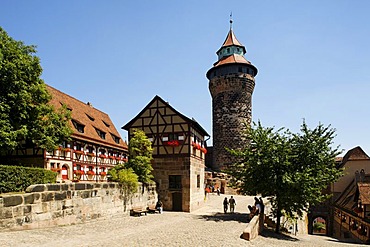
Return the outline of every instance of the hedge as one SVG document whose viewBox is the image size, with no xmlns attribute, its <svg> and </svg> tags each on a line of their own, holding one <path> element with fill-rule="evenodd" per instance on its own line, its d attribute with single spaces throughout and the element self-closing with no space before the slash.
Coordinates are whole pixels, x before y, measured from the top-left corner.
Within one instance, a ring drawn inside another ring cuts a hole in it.
<svg viewBox="0 0 370 247">
<path fill-rule="evenodd" d="M 55 183 L 56 179 L 57 173 L 52 171 L 41 168 L 33 168 L 17 166 L 12 166 L 0 165 L 0 193 L 15 192 L 19 192 L 24 191 L 29 186 L 33 184 Z"/>
</svg>

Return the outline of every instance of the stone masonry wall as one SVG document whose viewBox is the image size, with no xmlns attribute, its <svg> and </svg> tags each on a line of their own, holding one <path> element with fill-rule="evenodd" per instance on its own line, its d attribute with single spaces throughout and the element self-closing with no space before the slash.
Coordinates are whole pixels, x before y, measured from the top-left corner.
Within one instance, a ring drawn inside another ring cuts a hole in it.
<svg viewBox="0 0 370 247">
<path fill-rule="evenodd" d="M 243 148 L 246 144 L 247 140 L 243 138 L 243 134 L 250 123 L 252 119 L 252 95 L 255 84 L 254 78 L 248 74 L 232 74 L 225 76 L 217 76 L 210 80 L 209 87 L 212 96 L 213 118 L 213 168 L 217 170 L 225 168 L 229 164 L 235 162 L 234 157 L 229 154 L 225 149 L 225 147 L 236 149 Z"/>
<path fill-rule="evenodd" d="M 140 185 L 137 191 L 125 206 L 123 202 L 124 197 L 118 183 L 68 183 L 64 184 L 45 184 L 33 185 L 27 188 L 27 193 L 19 194 L 4 195 L 0 197 L 0 230 L 9 229 L 15 230 L 39 228 L 60 225 L 65 225 L 81 223 L 104 216 L 113 216 L 117 214 L 122 214 L 129 215 L 129 212 L 132 207 L 144 207 L 155 204 L 157 200 L 157 196 L 155 184 L 144 186 Z"/>
</svg>

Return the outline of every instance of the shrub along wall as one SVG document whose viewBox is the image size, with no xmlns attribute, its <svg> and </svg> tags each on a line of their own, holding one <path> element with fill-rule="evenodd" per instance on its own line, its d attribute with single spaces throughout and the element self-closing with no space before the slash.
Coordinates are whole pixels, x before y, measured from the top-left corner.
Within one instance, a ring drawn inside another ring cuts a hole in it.
<svg viewBox="0 0 370 247">
<path fill-rule="evenodd" d="M 38 184 L 55 183 L 57 174 L 55 172 L 41 168 L 33 168 L 17 166 L 10 166 L 0 165 L 0 193 L 15 192 L 25 191 L 27 187 L 33 184 Z"/>
<path fill-rule="evenodd" d="M 33 185 L 27 188 L 26 193 L 0 196 L 0 230 L 11 229 L 17 230 L 24 229 L 30 229 L 60 225 L 64 225 L 82 223 L 100 217 L 113 216 L 119 214 L 128 216 L 131 208 L 136 207 L 145 208 L 150 205 L 154 205 L 157 200 L 157 196 L 155 183 L 145 186 L 139 185 L 139 187 L 125 205 L 124 195 L 120 185 L 117 183 L 66 183 L 64 184 L 43 184 Z"/>
</svg>

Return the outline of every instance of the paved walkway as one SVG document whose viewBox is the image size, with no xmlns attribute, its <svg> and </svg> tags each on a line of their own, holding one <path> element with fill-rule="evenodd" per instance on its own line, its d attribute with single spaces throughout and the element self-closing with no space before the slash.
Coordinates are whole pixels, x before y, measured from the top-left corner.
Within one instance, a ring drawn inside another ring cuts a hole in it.
<svg viewBox="0 0 370 247">
<path fill-rule="evenodd" d="M 85 224 L 24 231 L 12 231 L 0 232 L 0 246 L 72 246 L 76 247 L 85 246 L 196 246 L 223 246 L 282 246 L 286 247 L 293 246 L 360 246 L 338 243 L 332 238 L 307 235 L 299 237 L 291 237 L 282 238 L 268 232 L 254 240 L 249 242 L 240 238 L 241 234 L 246 226 L 248 209 L 247 205 L 253 203 L 253 197 L 236 196 L 236 212 L 232 214 L 224 214 L 222 206 L 224 195 L 219 196 L 211 194 L 208 198 L 206 206 L 192 213 L 172 212 L 166 211 L 162 214 L 150 214 L 140 217 L 120 216 L 113 218 L 98 219 Z"/>
</svg>

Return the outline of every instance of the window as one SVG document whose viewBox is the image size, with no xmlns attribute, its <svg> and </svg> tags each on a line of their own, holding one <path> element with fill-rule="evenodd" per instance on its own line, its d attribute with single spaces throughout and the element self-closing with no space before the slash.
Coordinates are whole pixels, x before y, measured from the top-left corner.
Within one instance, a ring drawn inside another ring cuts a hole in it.
<svg viewBox="0 0 370 247">
<path fill-rule="evenodd" d="M 72 123 L 75 128 L 76 128 L 78 132 L 83 133 L 84 133 L 84 127 L 85 127 L 84 125 L 80 123 L 75 120 L 72 119 Z"/>
<path fill-rule="evenodd" d="M 106 133 L 96 128 L 96 131 L 100 138 L 104 139 L 105 141 L 106 136 L 105 138 L 106 134 Z"/>
<path fill-rule="evenodd" d="M 120 138 L 112 134 L 111 135 L 114 141 L 118 144 L 120 143 Z"/>
<path fill-rule="evenodd" d="M 108 123 L 103 120 L 102 121 L 106 126 L 107 127 L 109 128 L 110 126 Z"/>
<path fill-rule="evenodd" d="M 93 147 L 92 146 L 88 146 L 87 149 L 89 153 L 93 153 Z"/>
<path fill-rule="evenodd" d="M 169 189 L 175 190 L 180 189 L 182 188 L 181 179 L 181 175 L 169 175 Z"/>
<path fill-rule="evenodd" d="M 229 53 L 230 52 L 230 48 L 227 48 L 227 53 Z"/>
<path fill-rule="evenodd" d="M 85 113 L 88 118 L 92 121 L 95 121 L 95 119 L 91 116 Z"/>
<path fill-rule="evenodd" d="M 197 188 L 200 188 L 200 175 L 197 175 Z"/>
<path fill-rule="evenodd" d="M 238 72 L 242 72 L 242 67 L 238 67 Z"/>
</svg>

